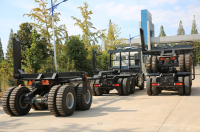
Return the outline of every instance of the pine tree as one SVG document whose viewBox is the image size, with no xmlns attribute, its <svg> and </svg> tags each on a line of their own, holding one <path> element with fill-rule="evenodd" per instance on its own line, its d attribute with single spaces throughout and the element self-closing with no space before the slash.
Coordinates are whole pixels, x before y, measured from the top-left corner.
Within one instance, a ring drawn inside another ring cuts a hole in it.
<svg viewBox="0 0 200 132">
<path fill-rule="evenodd" d="M 12 63 L 13 61 L 13 36 L 14 38 L 13 30 L 11 29 L 8 43 L 6 53 L 6 59 L 7 61 Z"/>
<path fill-rule="evenodd" d="M 113 25 L 110 19 L 109 22 L 109 26 L 108 35 L 111 40 L 115 40 L 114 33 Z"/>
<path fill-rule="evenodd" d="M 0 60 L 4 60 L 4 55 L 2 46 L 1 39 L 0 37 Z"/>
<path fill-rule="evenodd" d="M 166 33 L 165 35 L 163 24 L 160 28 L 160 30 L 159 37 L 166 36 Z"/>
<path fill-rule="evenodd" d="M 185 31 L 182 24 L 182 21 L 180 19 L 179 27 L 177 33 L 177 35 L 185 35 Z"/>
<path fill-rule="evenodd" d="M 192 25 L 191 34 L 198 34 L 197 25 L 196 26 L 195 14 L 193 20 Z"/>
</svg>

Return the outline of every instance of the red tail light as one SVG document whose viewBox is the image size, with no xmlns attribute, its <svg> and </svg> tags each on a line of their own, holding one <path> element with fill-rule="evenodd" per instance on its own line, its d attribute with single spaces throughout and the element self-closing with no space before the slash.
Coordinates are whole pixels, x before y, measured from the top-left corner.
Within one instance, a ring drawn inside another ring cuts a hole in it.
<svg viewBox="0 0 200 132">
<path fill-rule="evenodd" d="M 175 57 L 170 57 L 170 60 L 175 60 L 177 58 Z"/>
<path fill-rule="evenodd" d="M 182 86 L 184 84 L 180 83 L 174 83 L 175 86 Z"/>
<path fill-rule="evenodd" d="M 161 57 L 160 60 L 165 60 L 167 58 Z"/>
<path fill-rule="evenodd" d="M 100 84 L 94 84 L 94 87 L 100 87 Z"/>
<path fill-rule="evenodd" d="M 41 83 L 42 81 L 42 85 L 49 85 L 49 80 L 42 80 Z"/>
<path fill-rule="evenodd" d="M 33 85 L 31 84 L 36 81 L 32 80 L 32 82 L 30 79 L 28 82 L 28 85 Z"/>
<path fill-rule="evenodd" d="M 159 83 L 152 83 L 152 86 L 159 86 Z"/>
<path fill-rule="evenodd" d="M 111 86 L 120 86 L 120 84 L 114 84 Z"/>
</svg>

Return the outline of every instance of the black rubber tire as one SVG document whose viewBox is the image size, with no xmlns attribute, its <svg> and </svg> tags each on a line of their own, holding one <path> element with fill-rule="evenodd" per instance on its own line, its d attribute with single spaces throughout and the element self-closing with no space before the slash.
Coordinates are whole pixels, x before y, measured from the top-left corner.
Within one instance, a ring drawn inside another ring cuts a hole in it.
<svg viewBox="0 0 200 132">
<path fill-rule="evenodd" d="M 98 96 L 102 96 L 103 92 L 103 90 L 98 87 L 95 87 L 95 94 Z M 95 82 L 96 84 L 100 84 L 100 80 L 96 80 Z"/>
<path fill-rule="evenodd" d="M 95 80 L 93 80 L 90 82 L 90 86 L 92 90 L 92 95 L 95 96 L 96 96 L 94 84 L 95 82 Z"/>
<path fill-rule="evenodd" d="M 25 94 L 30 92 L 30 91 L 27 87 L 23 86 L 18 86 L 20 87 L 15 88 L 12 92 L 10 96 L 9 104 L 12 112 L 13 112 L 13 114 L 18 116 L 22 115 L 26 115 L 30 110 L 31 108 L 30 104 L 25 104 L 21 103 L 20 105 L 20 100 L 22 100 L 22 99 Z"/>
<path fill-rule="evenodd" d="M 58 113 L 62 116 L 69 116 L 73 114 L 75 110 L 76 106 L 76 96 L 75 89 L 70 86 L 66 85 L 62 85 L 59 89 L 56 96 L 56 107 L 58 111 Z M 69 108 L 66 104 L 66 100 L 67 100 L 66 98 L 69 93 L 72 94 L 73 98 L 72 101 L 73 99 L 73 103 L 71 108 Z"/>
<path fill-rule="evenodd" d="M 138 86 L 140 90 L 144 90 L 144 76 L 143 75 L 139 75 L 138 80 Z"/>
<path fill-rule="evenodd" d="M 122 89 L 123 91 L 123 95 L 129 95 L 130 93 L 130 80 L 128 78 L 124 78 L 123 81 Z"/>
<path fill-rule="evenodd" d="M 109 94 L 110 90 L 104 89 L 103 92 L 103 94 Z"/>
<path fill-rule="evenodd" d="M 135 91 L 135 81 L 133 77 L 131 77 L 129 78 L 130 84 L 130 94 L 133 94 Z"/>
<path fill-rule="evenodd" d="M 192 68 L 191 65 L 191 54 L 189 53 L 187 54 L 185 54 L 185 71 L 187 72 L 191 72 L 192 71 L 191 68 Z"/>
<path fill-rule="evenodd" d="M 90 87 L 91 86 L 87 86 L 87 90 L 89 94 L 88 98 L 88 100 L 89 98 L 88 103 L 85 99 L 86 94 L 83 94 L 83 84 L 80 84 L 78 87 L 76 97 L 77 100 L 76 107 L 78 107 L 79 110 L 89 110 L 91 106 L 92 102 L 92 91 Z"/>
<path fill-rule="evenodd" d="M 158 88 L 157 87 L 153 87 L 152 85 L 152 94 L 154 95 L 158 95 Z M 152 79 L 152 83 L 156 83 L 157 81 L 156 82 L 156 77 L 155 77 L 153 78 Z"/>
<path fill-rule="evenodd" d="M 146 64 L 146 69 L 147 73 L 151 73 L 152 72 L 151 67 L 151 61 L 152 61 L 151 57 L 147 57 Z"/>
<path fill-rule="evenodd" d="M 122 86 L 123 78 L 119 78 L 117 83 L 121 85 L 118 87 L 117 88 L 118 93 L 120 96 L 124 94 L 123 93 Z"/>
<path fill-rule="evenodd" d="M 50 89 L 50 91 L 48 97 L 48 108 L 51 114 L 55 116 L 59 116 L 60 115 L 57 109 L 56 104 L 56 97 L 58 90 L 61 86 L 60 85 L 56 85 L 54 86 Z"/>
<path fill-rule="evenodd" d="M 180 56 L 179 54 L 179 71 L 181 72 L 185 72 L 185 57 L 182 53 Z"/>
<path fill-rule="evenodd" d="M 152 89 L 151 84 L 152 78 L 147 78 L 146 87 L 147 95 L 150 96 L 152 95 Z"/>
<path fill-rule="evenodd" d="M 184 85 L 185 95 L 188 95 L 188 97 L 191 93 L 191 87 L 190 80 L 190 76 L 185 76 L 184 81 Z"/>
<path fill-rule="evenodd" d="M 180 96 L 184 95 L 185 91 L 184 93 L 184 77 L 178 77 L 179 82 L 182 82 L 183 85 L 181 86 L 179 86 L 178 92 Z"/>
<path fill-rule="evenodd" d="M 153 55 L 151 64 L 152 68 L 152 73 L 157 73 L 158 71 L 157 62 L 157 58 L 158 57 L 154 56 Z"/>
<path fill-rule="evenodd" d="M 15 87 L 11 87 L 7 89 L 4 93 L 2 100 L 2 106 L 5 113 L 9 115 L 14 115 L 10 108 L 9 103 L 10 96 L 12 92 L 16 87 L 14 86 Z"/>
</svg>

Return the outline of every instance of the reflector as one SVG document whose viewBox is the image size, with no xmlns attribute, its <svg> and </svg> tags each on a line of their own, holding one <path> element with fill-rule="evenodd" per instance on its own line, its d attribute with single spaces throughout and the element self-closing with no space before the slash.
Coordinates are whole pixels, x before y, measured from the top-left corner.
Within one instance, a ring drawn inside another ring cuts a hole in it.
<svg viewBox="0 0 200 132">
<path fill-rule="evenodd" d="M 159 86 L 159 83 L 152 83 L 152 86 Z"/>
<path fill-rule="evenodd" d="M 113 86 L 120 86 L 120 84 L 113 84 Z"/>
<path fill-rule="evenodd" d="M 100 84 L 94 84 L 94 87 L 100 87 Z"/>
<path fill-rule="evenodd" d="M 175 86 L 180 86 L 184 84 L 181 83 L 174 83 Z"/>
</svg>

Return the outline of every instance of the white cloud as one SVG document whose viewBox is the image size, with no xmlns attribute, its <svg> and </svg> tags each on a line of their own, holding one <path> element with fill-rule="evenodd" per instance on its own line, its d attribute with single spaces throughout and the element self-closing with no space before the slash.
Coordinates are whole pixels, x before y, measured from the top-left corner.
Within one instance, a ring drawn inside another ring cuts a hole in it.
<svg viewBox="0 0 200 132">
<path fill-rule="evenodd" d="M 175 6 L 174 9 L 176 10 L 180 9 L 180 6 Z"/>
</svg>

